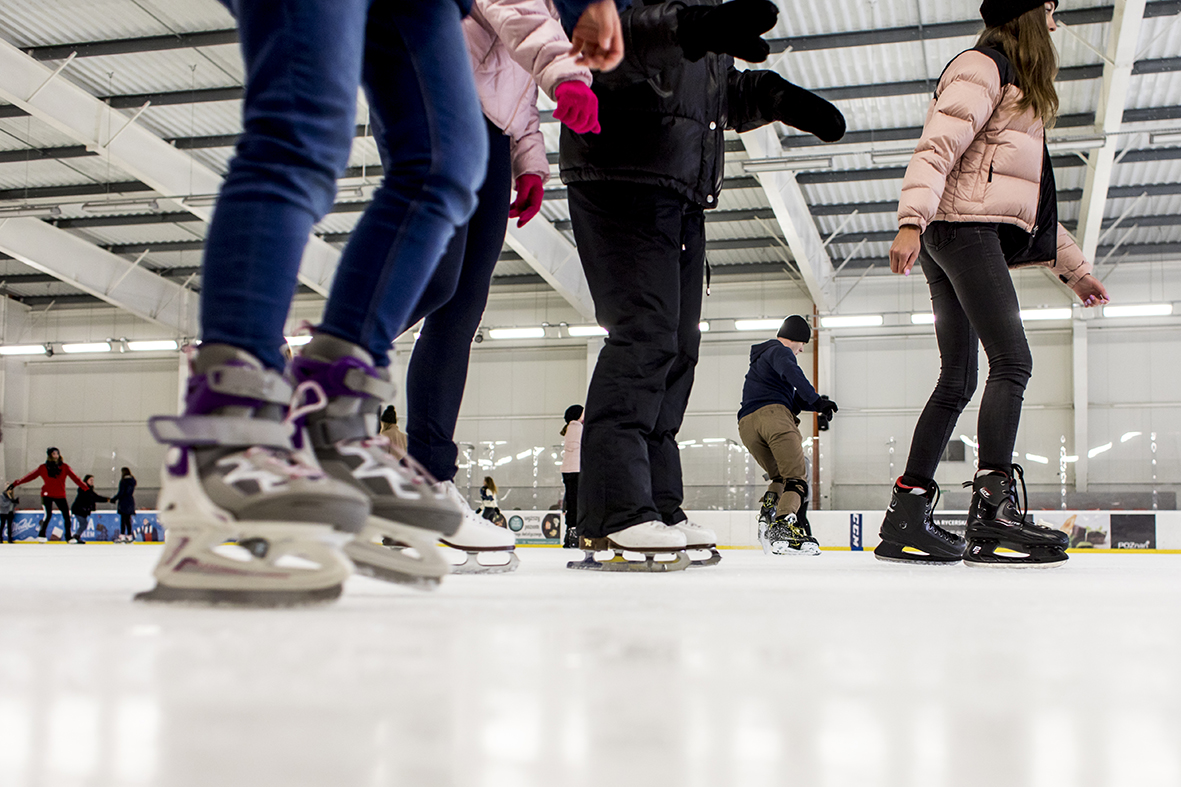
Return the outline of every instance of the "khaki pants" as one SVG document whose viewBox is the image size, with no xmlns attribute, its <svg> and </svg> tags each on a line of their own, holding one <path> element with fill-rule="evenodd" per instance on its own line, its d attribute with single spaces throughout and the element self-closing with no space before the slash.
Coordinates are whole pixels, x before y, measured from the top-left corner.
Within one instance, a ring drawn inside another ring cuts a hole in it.
<svg viewBox="0 0 1181 787">
<path fill-rule="evenodd" d="M 795 479 L 804 480 L 806 469 L 798 418 L 784 405 L 774 404 L 765 406 L 741 418 L 738 423 L 740 438 L 748 450 L 770 478 L 769 490 L 780 496 L 776 512 L 777 517 L 795 513 L 799 510 L 802 500 L 796 491 L 784 491 L 784 479 Z"/>
</svg>

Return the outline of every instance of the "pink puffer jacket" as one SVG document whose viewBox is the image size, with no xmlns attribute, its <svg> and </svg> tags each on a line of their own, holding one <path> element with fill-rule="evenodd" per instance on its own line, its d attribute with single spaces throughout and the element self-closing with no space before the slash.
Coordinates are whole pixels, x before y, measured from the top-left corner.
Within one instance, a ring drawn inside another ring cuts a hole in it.
<svg viewBox="0 0 1181 787">
<path fill-rule="evenodd" d="M 536 107 L 538 84 L 553 99 L 555 86 L 565 81 L 578 80 L 589 86 L 592 80 L 590 69 L 577 64 L 569 52 L 571 45 L 561 26 L 551 0 L 474 0 L 470 15 L 462 22 L 482 109 L 487 118 L 511 137 L 513 178 L 532 172 L 547 180 L 550 170 L 539 126 L 539 115 Z"/>
<path fill-rule="evenodd" d="M 1045 133 L 1043 124 L 1030 109 L 1022 113 L 1017 106 L 1024 93 L 1015 84 L 1003 85 L 996 63 L 984 53 L 970 49 L 956 57 L 945 70 L 930 105 L 920 141 L 906 171 L 898 212 L 899 226 L 917 226 L 921 233 L 931 221 L 1008 223 L 1032 233 L 1036 224 Z M 1058 226 L 1057 259 L 1042 262 L 1071 287 L 1093 268 L 1063 227 Z"/>
</svg>

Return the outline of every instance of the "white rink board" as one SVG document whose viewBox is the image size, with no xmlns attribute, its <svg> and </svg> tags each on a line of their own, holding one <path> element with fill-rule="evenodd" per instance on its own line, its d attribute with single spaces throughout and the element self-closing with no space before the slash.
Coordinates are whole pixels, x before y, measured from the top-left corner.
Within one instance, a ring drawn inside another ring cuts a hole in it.
<svg viewBox="0 0 1181 787">
<path fill-rule="evenodd" d="M 850 549 L 852 524 L 855 517 L 861 517 L 861 547 L 871 551 L 879 542 L 878 533 L 885 510 L 862 511 L 842 510 L 810 511 L 808 517 L 814 535 L 825 549 Z M 757 511 L 687 511 L 688 516 L 695 522 L 716 532 L 719 546 L 738 547 L 757 547 Z M 1155 516 L 1155 550 L 1181 550 L 1181 511 L 1156 511 Z M 1055 511 L 1030 511 L 1032 518 L 1057 526 L 1072 516 L 1095 522 L 1107 522 L 1111 515 L 1146 517 L 1154 513 L 1150 511 Z M 936 516 L 962 517 L 967 512 L 961 511 L 940 512 Z M 1112 547 L 1107 542 L 1102 548 Z"/>
</svg>

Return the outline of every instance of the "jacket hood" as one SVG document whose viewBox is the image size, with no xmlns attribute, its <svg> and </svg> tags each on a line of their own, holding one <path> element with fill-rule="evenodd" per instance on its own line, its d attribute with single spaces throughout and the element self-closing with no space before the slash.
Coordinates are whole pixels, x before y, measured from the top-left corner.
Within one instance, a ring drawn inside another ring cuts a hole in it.
<svg viewBox="0 0 1181 787">
<path fill-rule="evenodd" d="M 776 346 L 782 346 L 777 339 L 772 339 L 760 344 L 753 345 L 750 352 L 750 359 L 753 364 L 760 356 L 771 350 Z"/>
</svg>

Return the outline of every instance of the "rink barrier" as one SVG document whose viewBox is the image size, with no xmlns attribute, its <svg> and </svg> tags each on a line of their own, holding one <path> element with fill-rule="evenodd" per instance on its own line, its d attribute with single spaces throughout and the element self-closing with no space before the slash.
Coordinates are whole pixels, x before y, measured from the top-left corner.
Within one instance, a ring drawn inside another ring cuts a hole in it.
<svg viewBox="0 0 1181 787">
<path fill-rule="evenodd" d="M 1035 519 L 1056 528 L 1065 529 L 1071 534 L 1072 553 L 1120 553 L 1181 554 L 1181 511 L 1084 511 L 1055 510 L 1030 512 Z M 825 551 L 870 551 L 879 544 L 878 531 L 884 511 L 809 511 L 808 518 L 815 536 Z M 729 511 L 704 510 L 685 512 L 693 521 L 714 531 L 720 549 L 757 549 L 757 512 L 742 510 Z M 561 545 L 564 528 L 562 512 L 554 510 L 502 510 L 505 525 L 513 532 L 520 546 L 557 547 Z M 120 517 L 115 511 L 97 511 L 89 519 L 89 526 L 82 536 L 85 541 L 109 542 L 119 533 Z M 136 542 L 158 542 L 163 540 L 163 529 L 154 510 L 144 510 L 133 515 L 133 531 Z M 42 510 L 20 510 L 14 522 L 14 539 L 36 538 L 43 514 Z M 937 523 L 954 532 L 963 532 L 967 512 L 948 511 L 935 514 Z M 61 512 L 54 512 L 49 529 L 49 540 L 60 542 L 63 532 Z"/>
</svg>

